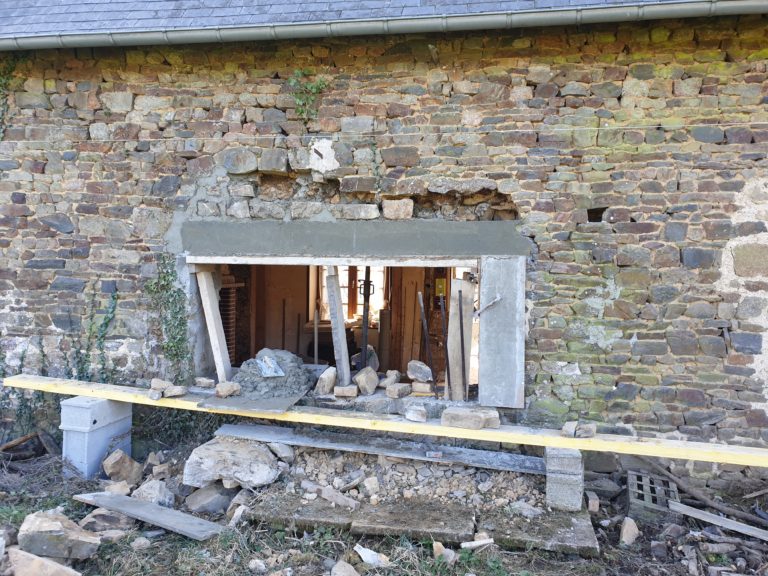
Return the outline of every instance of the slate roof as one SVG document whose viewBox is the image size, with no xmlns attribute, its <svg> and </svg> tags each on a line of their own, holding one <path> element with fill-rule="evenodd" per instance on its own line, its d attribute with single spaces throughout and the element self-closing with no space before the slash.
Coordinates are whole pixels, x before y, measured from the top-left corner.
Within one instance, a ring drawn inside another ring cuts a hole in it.
<svg viewBox="0 0 768 576">
<path fill-rule="evenodd" d="M 666 4 L 682 4 L 685 0 L 392 0 L 309 0 L 305 1 L 279 0 L 0 0 L 0 38 L 31 38 L 56 35 L 142 32 L 194 29 L 225 29 L 245 27 L 354 21 L 359 20 L 380 20 L 537 11 L 639 6 L 656 7 Z M 720 0 L 718 4 L 729 4 L 739 0 Z"/>
</svg>

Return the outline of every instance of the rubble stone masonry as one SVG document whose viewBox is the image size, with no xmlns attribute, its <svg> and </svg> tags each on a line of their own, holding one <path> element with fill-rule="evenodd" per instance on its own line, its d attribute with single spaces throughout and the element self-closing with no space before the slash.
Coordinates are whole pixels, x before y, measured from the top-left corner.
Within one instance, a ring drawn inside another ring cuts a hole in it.
<svg viewBox="0 0 768 576">
<path fill-rule="evenodd" d="M 0 155 L 0 329 L 10 365 L 27 349 L 27 371 L 35 371 L 40 335 L 56 373 L 70 334 L 85 328 L 89 295 L 95 286 L 100 304 L 116 289 L 120 297 L 116 323 L 108 342 L 108 355 L 124 379 L 145 379 L 163 373 L 152 306 L 143 286 L 155 273 L 160 252 L 180 253 L 179 228 L 184 219 L 360 219 L 395 218 L 463 220 L 518 219 L 533 248 L 528 268 L 529 332 L 526 356 L 528 409 L 506 414 L 513 421 L 555 426 L 578 417 L 631 426 L 638 432 L 757 445 L 768 445 L 766 401 L 768 302 L 768 18 L 757 16 L 449 35 L 361 38 L 271 43 L 39 51 L 18 63 Z M 329 84 L 318 97 L 316 117 L 301 118 L 287 79 L 303 68 L 322 74 Z"/>
</svg>

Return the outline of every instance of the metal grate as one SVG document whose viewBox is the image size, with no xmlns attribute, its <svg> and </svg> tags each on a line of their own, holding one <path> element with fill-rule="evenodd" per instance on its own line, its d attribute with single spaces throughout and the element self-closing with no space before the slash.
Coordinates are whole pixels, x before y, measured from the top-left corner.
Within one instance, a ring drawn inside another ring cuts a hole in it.
<svg viewBox="0 0 768 576">
<path fill-rule="evenodd" d="M 219 307 L 230 363 L 235 364 L 235 350 L 237 323 L 237 312 L 236 308 L 237 296 L 237 286 L 224 286 L 220 291 Z"/>
<path fill-rule="evenodd" d="M 668 504 L 669 500 L 679 502 L 679 494 L 676 484 L 665 478 L 642 472 L 628 471 L 627 476 L 628 498 L 628 515 L 634 519 L 654 524 L 659 524 L 663 522 L 678 522 L 682 519 L 680 515 L 669 510 Z"/>
</svg>

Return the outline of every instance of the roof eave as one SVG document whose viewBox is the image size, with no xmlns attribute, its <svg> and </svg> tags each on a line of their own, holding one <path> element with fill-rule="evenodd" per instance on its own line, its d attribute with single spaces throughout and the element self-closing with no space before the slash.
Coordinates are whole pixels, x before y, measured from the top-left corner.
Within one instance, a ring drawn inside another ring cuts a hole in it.
<svg viewBox="0 0 768 576">
<path fill-rule="evenodd" d="M 119 46 L 164 45 L 257 41 L 349 36 L 451 32 L 555 26 L 681 18 L 725 16 L 768 13 L 768 2 L 764 0 L 696 0 L 654 4 L 639 4 L 615 7 L 575 8 L 493 13 L 453 15 L 405 18 L 335 21 L 294 24 L 274 24 L 243 27 L 171 29 L 155 31 L 102 32 L 32 36 L 21 35 L 0 39 L 0 51 Z"/>
</svg>

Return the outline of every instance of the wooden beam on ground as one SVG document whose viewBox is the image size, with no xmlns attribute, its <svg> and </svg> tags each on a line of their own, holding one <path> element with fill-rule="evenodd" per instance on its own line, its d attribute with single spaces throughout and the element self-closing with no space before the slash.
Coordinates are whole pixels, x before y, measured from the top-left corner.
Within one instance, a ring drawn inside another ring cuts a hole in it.
<svg viewBox="0 0 768 576">
<path fill-rule="evenodd" d="M 219 307 L 218 295 L 216 291 L 212 272 L 208 270 L 201 270 L 196 273 L 208 333 L 212 348 L 213 355 L 219 382 L 228 381 L 231 375 L 231 365 L 226 343 Z"/>
<path fill-rule="evenodd" d="M 337 267 L 330 266 L 326 278 L 326 289 L 332 333 L 333 346 L 337 372 L 337 386 L 350 386 L 351 376 L 349 354 L 347 346 L 346 331 L 342 299 Z"/>
<path fill-rule="evenodd" d="M 201 407 L 197 404 L 209 398 L 190 394 L 176 398 L 165 398 L 155 401 L 149 398 L 149 389 L 143 388 L 103 384 L 45 377 L 26 374 L 5 378 L 4 386 L 68 395 L 79 395 L 154 406 L 224 414 L 268 420 L 386 432 L 537 446 L 568 448 L 591 451 L 721 463 L 768 468 L 768 449 L 745 446 L 606 434 L 597 434 L 590 438 L 563 437 L 559 429 L 542 429 L 523 426 L 503 425 L 498 428 L 475 430 L 442 426 L 437 419 L 422 423 L 409 421 L 398 415 L 378 414 L 299 406 L 295 406 L 283 413 L 270 413 L 239 409 L 211 409 Z"/>
<path fill-rule="evenodd" d="M 140 500 L 126 496 L 109 493 L 91 493 L 72 496 L 76 501 L 122 513 L 130 517 L 183 535 L 199 541 L 204 541 L 223 532 L 224 526 L 175 510 L 163 507 L 153 503 Z"/>
<path fill-rule="evenodd" d="M 480 468 L 537 474 L 546 474 L 543 458 L 504 452 L 428 444 L 385 437 L 363 436 L 322 431 L 302 432 L 291 428 L 263 425 L 237 425 L 227 424 L 215 431 L 215 436 L 227 436 L 264 442 L 274 442 L 294 446 L 370 454 L 421 461 L 450 464 L 460 464 Z"/>
<path fill-rule="evenodd" d="M 763 540 L 768 542 L 768 531 L 740 522 L 721 516 L 691 507 L 675 501 L 669 500 L 669 506 L 670 510 L 681 513 L 687 516 L 733 531 Z"/>
</svg>

